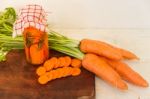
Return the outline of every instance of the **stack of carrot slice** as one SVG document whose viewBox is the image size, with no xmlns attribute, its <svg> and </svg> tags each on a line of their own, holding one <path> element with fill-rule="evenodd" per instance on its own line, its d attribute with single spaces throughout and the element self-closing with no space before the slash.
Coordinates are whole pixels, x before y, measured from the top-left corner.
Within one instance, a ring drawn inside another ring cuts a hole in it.
<svg viewBox="0 0 150 99">
<path fill-rule="evenodd" d="M 37 75 L 39 76 L 38 81 L 41 84 L 46 84 L 47 82 L 58 78 L 70 76 L 76 76 L 80 74 L 81 72 L 80 68 L 81 66 L 81 60 L 75 58 L 71 59 L 71 57 L 67 56 L 63 56 L 65 57 L 53 57 L 46 61 L 43 65 L 43 66 L 38 67 L 36 71 Z"/>
</svg>

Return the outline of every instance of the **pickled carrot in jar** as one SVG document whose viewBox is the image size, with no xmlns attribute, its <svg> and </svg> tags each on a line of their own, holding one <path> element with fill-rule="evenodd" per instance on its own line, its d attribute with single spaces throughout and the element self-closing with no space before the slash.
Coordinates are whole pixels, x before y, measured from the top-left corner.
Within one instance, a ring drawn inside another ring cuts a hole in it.
<svg viewBox="0 0 150 99">
<path fill-rule="evenodd" d="M 25 50 L 26 58 L 29 63 L 37 65 L 41 64 L 46 60 L 48 59 L 49 55 L 48 41 L 48 37 L 47 33 L 41 31 L 33 27 L 27 27 L 29 28 L 25 28 L 23 33 L 24 39 Z"/>
</svg>

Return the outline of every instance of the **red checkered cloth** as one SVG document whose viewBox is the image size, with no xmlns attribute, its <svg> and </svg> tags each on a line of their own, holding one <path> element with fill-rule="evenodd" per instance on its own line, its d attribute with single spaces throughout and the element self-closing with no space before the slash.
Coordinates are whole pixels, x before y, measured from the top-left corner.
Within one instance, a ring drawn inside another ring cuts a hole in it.
<svg viewBox="0 0 150 99">
<path fill-rule="evenodd" d="M 26 28 L 32 26 L 42 31 L 46 32 L 47 30 L 47 25 L 46 21 L 47 22 L 46 18 L 47 14 L 46 13 L 42 7 L 43 6 L 37 5 L 26 5 L 22 10 L 21 8 L 20 13 L 18 18 L 14 24 L 14 26 L 13 31 L 14 29 L 13 34 L 12 36 L 15 37 L 21 35 L 22 35 L 22 34 L 24 30 L 24 28 Z"/>
</svg>

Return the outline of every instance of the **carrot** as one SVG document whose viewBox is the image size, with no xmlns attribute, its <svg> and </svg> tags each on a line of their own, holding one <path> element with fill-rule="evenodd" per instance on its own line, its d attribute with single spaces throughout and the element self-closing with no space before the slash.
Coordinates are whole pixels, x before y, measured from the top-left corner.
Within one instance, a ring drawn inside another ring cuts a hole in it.
<svg viewBox="0 0 150 99">
<path fill-rule="evenodd" d="M 64 56 L 66 57 L 58 57 L 60 58 L 53 57 L 45 62 L 44 65 L 44 66 L 48 72 L 49 71 L 53 69 L 53 68 L 64 67 L 68 67 L 71 63 L 71 58 L 68 56 Z"/>
<path fill-rule="evenodd" d="M 148 87 L 149 86 L 147 81 L 141 76 L 131 68 L 125 63 L 124 63 L 120 61 L 116 61 L 105 59 L 117 72 L 121 75 L 123 79 L 127 80 L 127 81 L 132 83 L 138 86 L 144 87 Z"/>
<path fill-rule="evenodd" d="M 48 76 L 47 75 L 43 75 L 38 78 L 38 82 L 41 84 L 46 84 L 49 80 Z"/>
<path fill-rule="evenodd" d="M 45 36 L 44 39 L 45 37 L 43 45 L 44 51 L 44 55 L 47 60 L 49 56 L 49 54 L 48 41 L 48 36 L 45 32 Z"/>
<path fill-rule="evenodd" d="M 76 76 L 80 74 L 81 72 L 82 71 L 78 68 L 74 68 L 74 70 L 72 72 L 72 76 Z"/>
<path fill-rule="evenodd" d="M 75 58 L 71 60 L 71 66 L 74 67 L 81 67 L 81 60 Z"/>
<path fill-rule="evenodd" d="M 54 67 L 54 68 L 58 68 L 60 65 L 60 61 L 57 57 L 57 61 Z"/>
<path fill-rule="evenodd" d="M 115 47 L 114 47 L 117 51 L 121 53 L 124 58 L 127 59 L 132 60 L 130 59 L 135 59 L 139 60 L 139 57 L 138 57 L 133 53 L 127 50 Z"/>
<path fill-rule="evenodd" d="M 71 63 L 71 58 L 68 56 L 63 57 L 65 58 L 65 65 L 63 66 L 68 67 Z"/>
<path fill-rule="evenodd" d="M 30 58 L 30 50 L 26 45 L 25 47 L 25 51 L 26 59 L 29 63 L 31 61 Z"/>
<path fill-rule="evenodd" d="M 44 63 L 44 67 L 46 68 L 46 71 L 48 71 L 52 70 L 57 62 L 57 58 L 56 57 L 52 57 L 52 58 L 48 60 Z"/>
<path fill-rule="evenodd" d="M 32 63 L 33 64 L 42 64 L 43 62 L 44 57 L 43 50 L 44 49 L 40 49 L 38 46 L 38 44 L 34 44 L 30 46 L 30 55 Z"/>
<path fill-rule="evenodd" d="M 114 46 L 104 42 L 100 41 L 98 42 L 101 42 L 111 47 L 120 53 L 122 53 L 120 54 L 124 57 L 122 58 L 129 59 L 139 59 L 135 54 L 127 50 L 120 48 Z"/>
<path fill-rule="evenodd" d="M 38 76 L 40 76 L 46 73 L 46 69 L 42 66 L 41 66 L 37 68 L 36 72 Z"/>
<path fill-rule="evenodd" d="M 53 80 L 57 78 L 58 74 L 59 73 L 55 70 L 51 70 L 49 74 L 49 75 L 53 75 L 52 76 L 51 80 Z M 50 81 L 50 80 L 49 79 L 49 81 Z"/>
<path fill-rule="evenodd" d="M 106 81 L 112 85 L 118 88 L 123 90 L 127 90 L 128 88 L 128 87 L 125 82 L 121 79 L 120 75 L 113 69 L 100 57 L 94 54 L 86 54 L 82 61 L 82 66 L 89 71 L 93 72 L 95 74 L 99 77 Z"/>
<path fill-rule="evenodd" d="M 24 29 L 24 33 L 27 35 L 37 37 L 42 37 L 40 36 L 44 33 L 43 32 L 39 30 L 34 27 L 30 26 L 30 27 Z"/>
<path fill-rule="evenodd" d="M 73 75 L 71 76 L 76 76 L 80 74 L 81 72 L 82 71 L 78 68 L 68 67 L 62 67 L 64 68 L 59 68 L 54 70 L 48 71 L 50 72 L 47 72 L 43 75 L 38 78 L 38 82 L 41 84 L 46 84 L 47 82 L 58 78 L 70 76 Z"/>
<path fill-rule="evenodd" d="M 25 28 L 23 33 L 24 35 L 25 52 L 26 52 L 27 61 L 33 64 L 42 64 L 48 57 L 48 53 L 49 55 L 48 51 L 48 38 L 47 34 L 33 27 L 27 27 L 29 28 Z M 43 46 L 46 44 L 47 46 Z M 27 53 L 30 52 L 29 54 Z M 29 51 L 28 49 L 29 47 Z M 36 54 L 37 52 L 37 56 Z M 41 54 L 43 55 L 40 55 Z"/>
<path fill-rule="evenodd" d="M 58 67 L 64 67 L 65 63 L 65 58 L 61 57 L 58 58 L 58 59 L 60 62 L 60 66 Z"/>
<path fill-rule="evenodd" d="M 121 60 L 123 58 L 120 52 L 116 51 L 115 49 L 104 43 L 99 41 L 87 39 L 82 39 L 84 40 L 81 40 L 80 46 L 80 50 L 85 53 L 94 53 L 101 56 L 104 56 L 110 59 L 115 60 Z"/>
</svg>

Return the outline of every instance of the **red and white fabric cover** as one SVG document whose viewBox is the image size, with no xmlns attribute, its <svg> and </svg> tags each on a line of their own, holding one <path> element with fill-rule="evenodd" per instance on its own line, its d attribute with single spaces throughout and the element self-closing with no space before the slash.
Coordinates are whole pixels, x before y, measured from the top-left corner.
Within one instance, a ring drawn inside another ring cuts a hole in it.
<svg viewBox="0 0 150 99">
<path fill-rule="evenodd" d="M 14 24 L 13 30 L 13 34 L 12 36 L 14 37 L 22 35 L 23 32 L 25 28 L 32 26 L 44 32 L 48 31 L 47 30 L 47 21 L 46 17 L 47 15 L 43 8 L 41 7 L 43 6 L 37 5 L 33 4 L 35 5 L 27 5 L 23 8 L 21 9 L 19 14 L 18 17 L 18 18 Z"/>
</svg>

